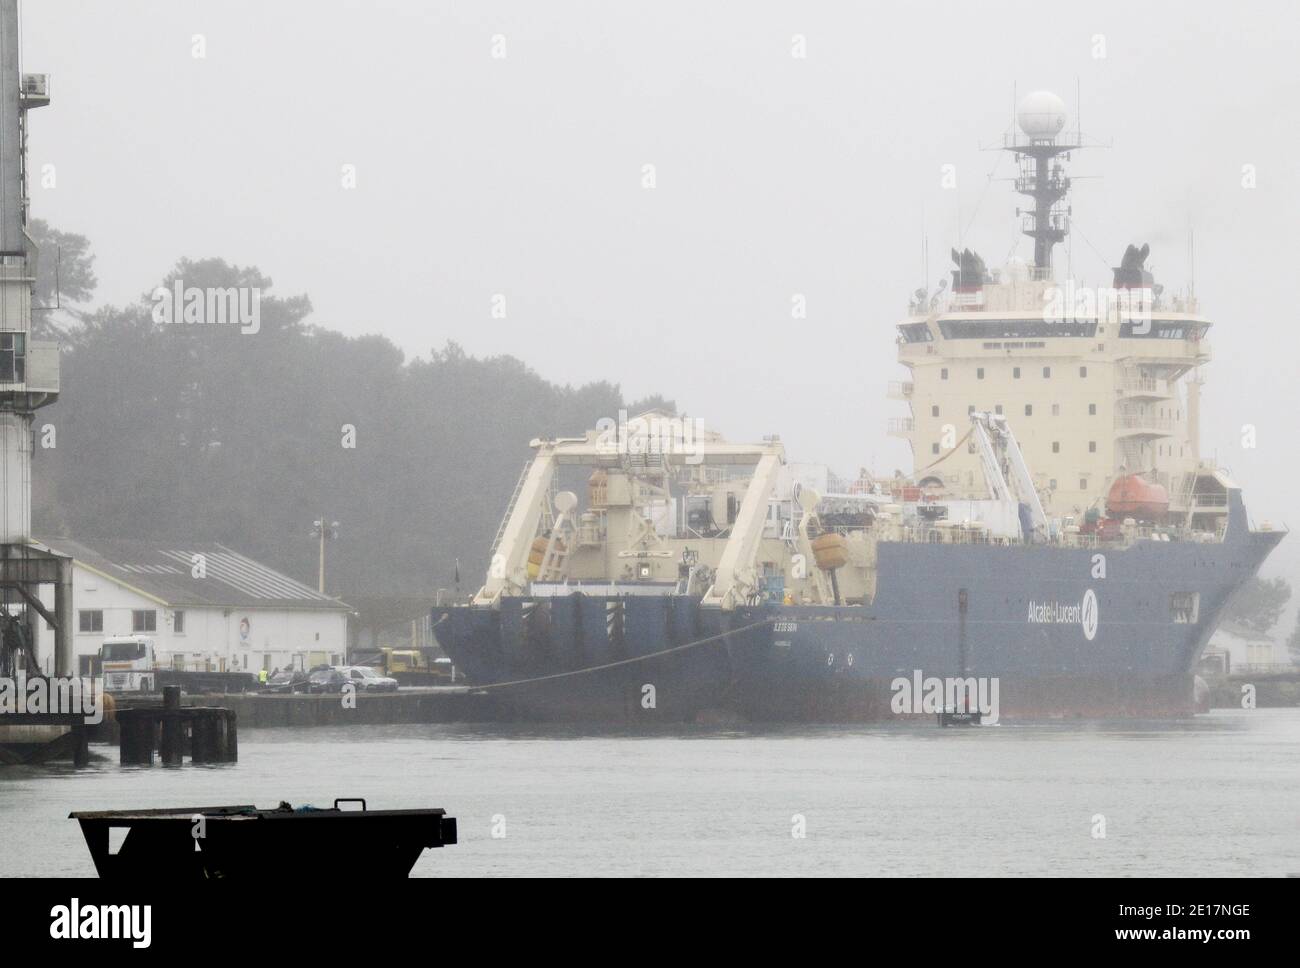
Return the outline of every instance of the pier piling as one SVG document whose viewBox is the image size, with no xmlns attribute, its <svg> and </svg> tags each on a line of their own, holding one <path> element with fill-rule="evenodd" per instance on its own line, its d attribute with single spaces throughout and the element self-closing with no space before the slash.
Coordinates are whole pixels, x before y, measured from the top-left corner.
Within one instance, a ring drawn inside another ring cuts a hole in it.
<svg viewBox="0 0 1300 968">
<path fill-rule="evenodd" d="M 124 765 L 152 765 L 155 747 L 164 765 L 182 765 L 188 744 L 192 764 L 232 762 L 237 760 L 237 737 L 236 716 L 233 710 L 217 707 L 186 707 L 181 705 L 179 686 L 169 686 L 164 689 L 164 700 L 161 706 L 136 707 L 121 709 L 117 713 L 120 735 L 120 762 Z"/>
</svg>

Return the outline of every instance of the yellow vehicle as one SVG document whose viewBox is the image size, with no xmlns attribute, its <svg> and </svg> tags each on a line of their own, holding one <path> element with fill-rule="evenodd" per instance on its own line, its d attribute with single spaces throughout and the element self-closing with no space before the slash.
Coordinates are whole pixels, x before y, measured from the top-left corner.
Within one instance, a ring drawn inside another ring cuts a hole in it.
<svg viewBox="0 0 1300 968">
<path fill-rule="evenodd" d="M 390 676 L 398 672 L 426 672 L 431 671 L 428 663 L 420 651 L 413 649 L 395 649 L 386 647 L 382 649 L 384 660 L 385 673 Z"/>
<path fill-rule="evenodd" d="M 410 649 L 399 649 L 384 647 L 381 651 L 383 669 L 385 674 L 396 679 L 403 685 L 435 685 L 454 677 L 449 660 L 435 658 L 432 650 Z"/>
</svg>

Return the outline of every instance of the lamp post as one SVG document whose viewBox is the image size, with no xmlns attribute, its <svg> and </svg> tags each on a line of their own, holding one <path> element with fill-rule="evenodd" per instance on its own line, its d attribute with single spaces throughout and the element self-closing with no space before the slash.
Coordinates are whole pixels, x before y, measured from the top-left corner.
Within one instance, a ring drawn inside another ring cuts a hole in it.
<svg viewBox="0 0 1300 968">
<path fill-rule="evenodd" d="M 336 539 L 338 535 L 339 521 L 327 522 L 323 514 L 321 517 L 313 522 L 311 536 L 319 538 L 319 566 L 318 589 L 320 594 L 325 595 L 325 545 L 326 539 Z"/>
</svg>

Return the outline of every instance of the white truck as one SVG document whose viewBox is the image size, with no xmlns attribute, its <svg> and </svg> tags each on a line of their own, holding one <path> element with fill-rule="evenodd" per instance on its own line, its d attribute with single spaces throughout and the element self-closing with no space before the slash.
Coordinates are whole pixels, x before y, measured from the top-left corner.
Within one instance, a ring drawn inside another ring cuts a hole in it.
<svg viewBox="0 0 1300 968">
<path fill-rule="evenodd" d="M 153 692 L 155 685 L 155 644 L 153 638 L 143 635 L 110 636 L 103 641 L 100 651 L 101 671 L 106 692 Z"/>
</svg>

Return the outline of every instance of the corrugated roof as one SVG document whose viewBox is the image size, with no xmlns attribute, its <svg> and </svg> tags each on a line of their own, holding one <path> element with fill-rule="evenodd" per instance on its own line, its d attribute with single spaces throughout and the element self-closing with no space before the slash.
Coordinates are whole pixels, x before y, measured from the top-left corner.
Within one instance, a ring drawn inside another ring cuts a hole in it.
<svg viewBox="0 0 1300 968">
<path fill-rule="evenodd" d="M 94 548 L 70 539 L 57 538 L 42 541 L 53 550 L 71 556 L 76 562 L 115 581 L 138 590 L 171 606 L 210 607 L 348 609 L 346 604 L 220 544 L 207 542 L 157 542 L 126 540 L 97 542 Z M 193 565 L 203 555 L 204 578 L 193 578 Z"/>
</svg>

